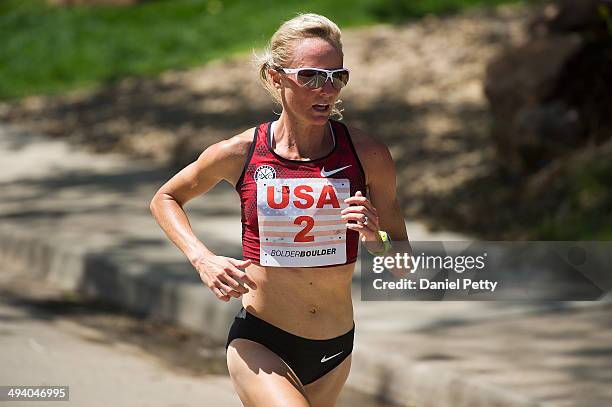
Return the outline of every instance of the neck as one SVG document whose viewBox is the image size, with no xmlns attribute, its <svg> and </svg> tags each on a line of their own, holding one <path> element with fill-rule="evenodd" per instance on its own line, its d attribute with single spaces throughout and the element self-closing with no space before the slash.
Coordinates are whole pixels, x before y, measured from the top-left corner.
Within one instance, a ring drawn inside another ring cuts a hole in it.
<svg viewBox="0 0 612 407">
<path fill-rule="evenodd" d="M 315 159 L 324 155 L 333 148 L 333 141 L 328 122 L 320 125 L 303 124 L 289 118 L 283 112 L 273 128 L 273 142 L 272 147 L 276 153 L 286 158 L 294 160 L 311 159 Z"/>
</svg>

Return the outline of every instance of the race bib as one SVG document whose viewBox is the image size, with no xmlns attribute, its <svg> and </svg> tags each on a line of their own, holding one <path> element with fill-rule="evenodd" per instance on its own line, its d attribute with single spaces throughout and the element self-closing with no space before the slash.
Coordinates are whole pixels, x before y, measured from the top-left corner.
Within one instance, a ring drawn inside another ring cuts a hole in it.
<svg viewBox="0 0 612 407">
<path fill-rule="evenodd" d="M 343 201 L 350 196 L 350 183 L 348 179 L 302 178 L 280 179 L 257 179 L 257 204 L 260 244 L 260 264 L 265 266 L 288 267 L 303 267 L 342 264 L 346 262 L 346 221 L 341 218 L 340 211 L 349 206 Z"/>
</svg>

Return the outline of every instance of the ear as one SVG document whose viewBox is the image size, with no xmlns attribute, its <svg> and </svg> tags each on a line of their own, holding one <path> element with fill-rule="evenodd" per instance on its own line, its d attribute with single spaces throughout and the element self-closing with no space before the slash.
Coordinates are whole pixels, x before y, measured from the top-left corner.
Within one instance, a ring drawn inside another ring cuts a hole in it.
<svg viewBox="0 0 612 407">
<path fill-rule="evenodd" d="M 272 81 L 272 86 L 279 90 L 282 88 L 281 78 L 281 74 L 279 72 L 272 68 L 268 68 L 267 72 Z"/>
</svg>

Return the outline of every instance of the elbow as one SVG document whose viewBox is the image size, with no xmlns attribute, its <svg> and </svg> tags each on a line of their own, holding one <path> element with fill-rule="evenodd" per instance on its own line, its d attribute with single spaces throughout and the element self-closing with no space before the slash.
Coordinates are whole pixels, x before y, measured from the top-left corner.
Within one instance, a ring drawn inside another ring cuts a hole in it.
<svg viewBox="0 0 612 407">
<path fill-rule="evenodd" d="M 153 197 L 150 202 L 149 205 L 149 209 L 152 215 L 155 217 L 158 210 L 160 204 L 163 200 L 165 194 L 158 191 Z"/>
<path fill-rule="evenodd" d="M 151 214 L 155 217 L 155 213 L 157 204 L 157 195 L 155 195 L 150 202 L 149 206 L 149 210 Z"/>
<path fill-rule="evenodd" d="M 171 200 L 175 202 L 180 205 L 176 199 L 167 193 L 159 192 L 154 195 L 149 204 L 149 209 L 151 213 L 155 218 L 157 213 L 159 213 L 160 207 L 163 203 L 165 201 Z"/>
</svg>

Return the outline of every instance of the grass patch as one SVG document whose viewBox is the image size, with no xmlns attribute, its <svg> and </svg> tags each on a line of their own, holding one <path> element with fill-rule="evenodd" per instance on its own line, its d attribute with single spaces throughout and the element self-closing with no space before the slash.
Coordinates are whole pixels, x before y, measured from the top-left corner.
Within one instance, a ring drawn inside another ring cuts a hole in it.
<svg viewBox="0 0 612 407">
<path fill-rule="evenodd" d="M 300 12 L 314 12 L 326 15 L 343 27 L 349 27 L 384 22 L 398 22 L 432 13 L 438 14 L 458 11 L 469 7 L 518 2 L 522 0 L 339 0 L 316 0 L 308 2 L 307 8 L 302 0 L 286 0 L 276 3 L 260 0 L 166 0 L 146 1 L 129 7 L 89 6 L 59 7 L 51 6 L 40 0 L 5 0 L 0 2 L 0 100 L 15 99 L 34 94 L 59 92 L 114 81 L 129 76 L 154 75 L 171 68 L 187 68 L 262 46 L 282 21 Z"/>
</svg>

